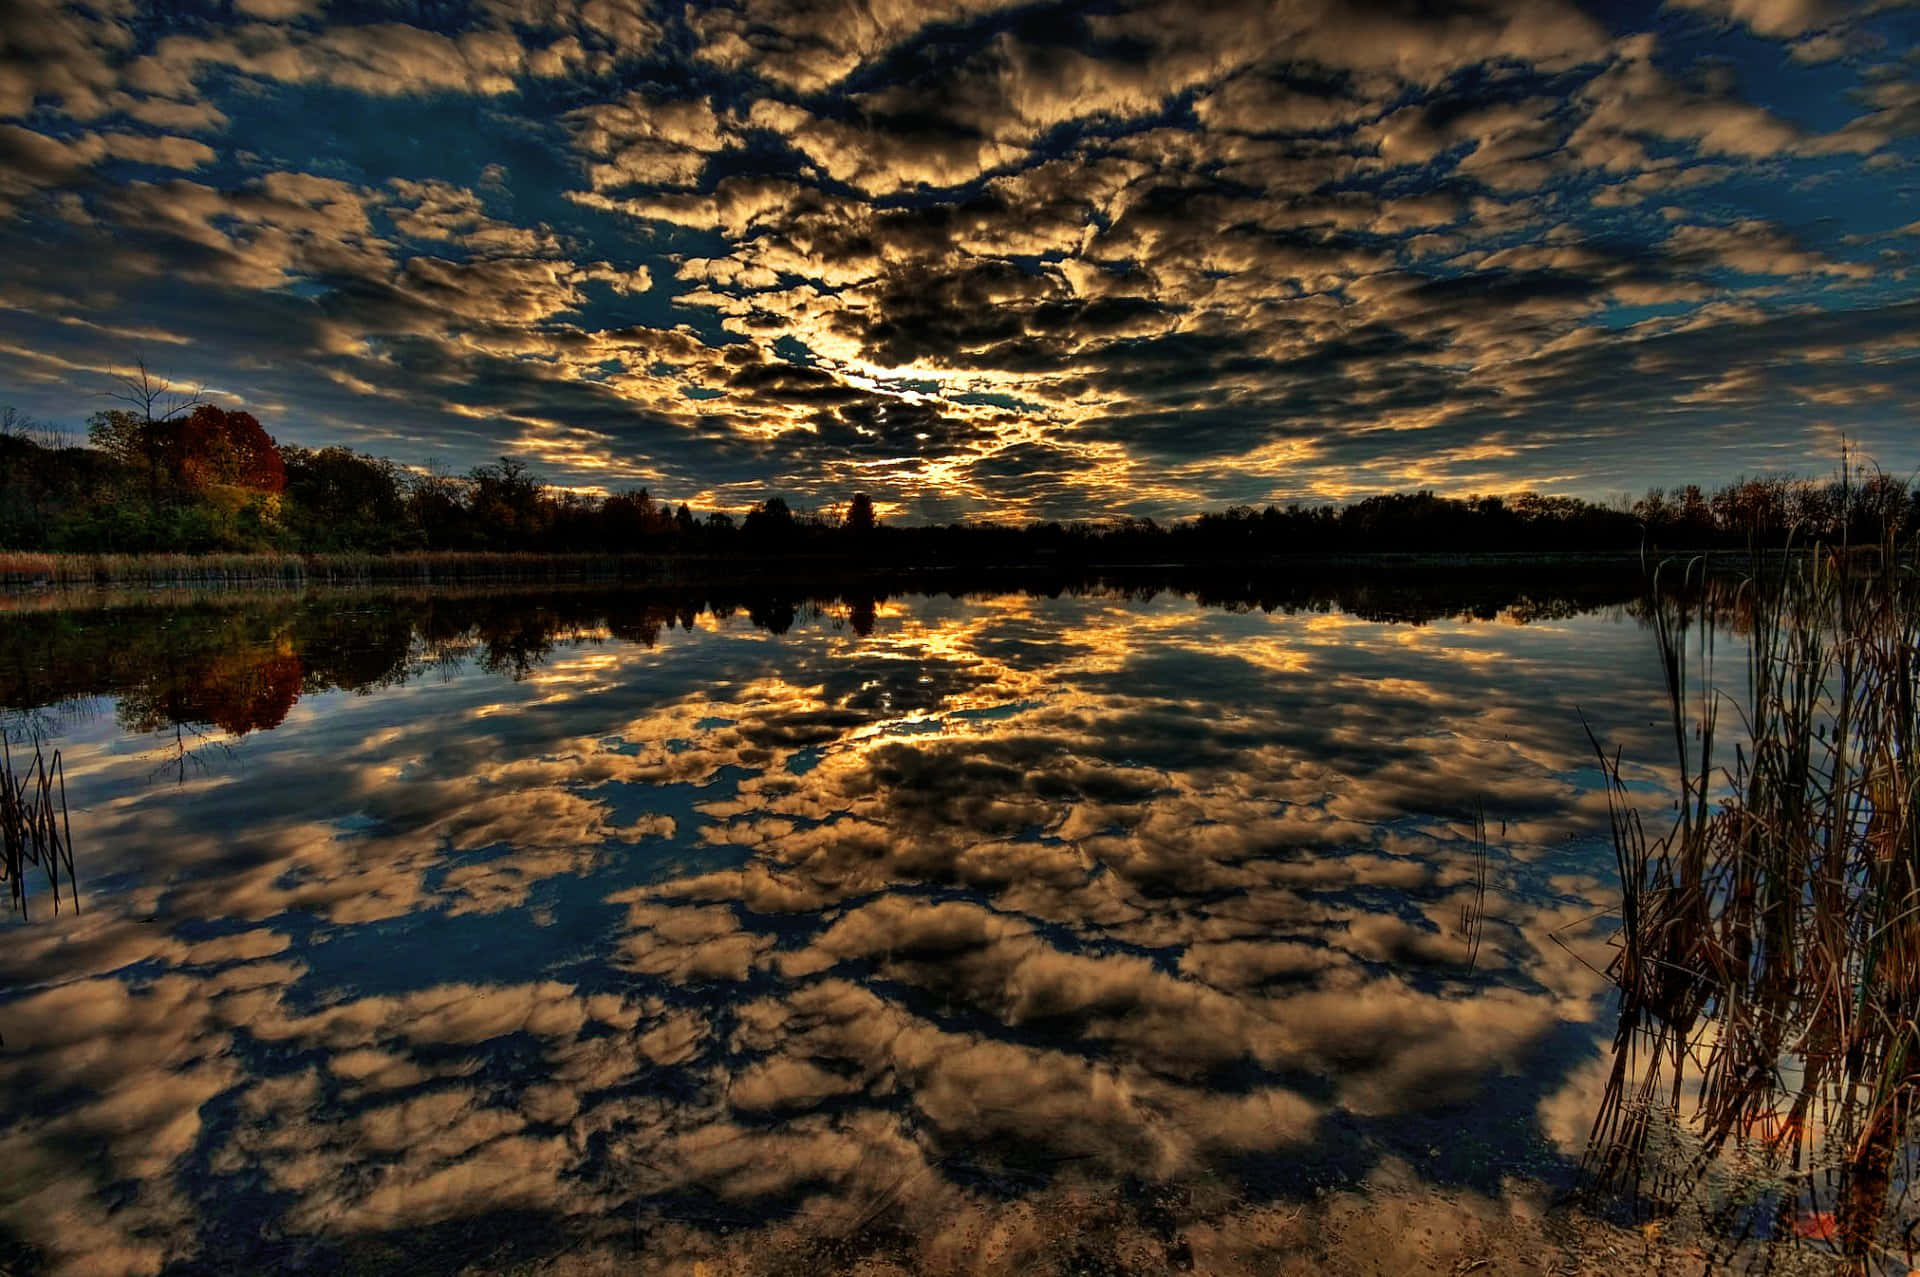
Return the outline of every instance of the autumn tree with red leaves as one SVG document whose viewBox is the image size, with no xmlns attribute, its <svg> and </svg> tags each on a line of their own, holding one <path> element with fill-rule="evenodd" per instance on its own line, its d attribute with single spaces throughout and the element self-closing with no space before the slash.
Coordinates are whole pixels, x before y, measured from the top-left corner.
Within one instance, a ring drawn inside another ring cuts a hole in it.
<svg viewBox="0 0 1920 1277">
<path fill-rule="evenodd" d="M 155 424 L 165 465 L 176 479 L 197 491 L 216 486 L 237 487 L 275 495 L 285 489 L 286 477 L 282 459 L 275 442 L 251 413 L 201 404 L 183 419 Z"/>
</svg>

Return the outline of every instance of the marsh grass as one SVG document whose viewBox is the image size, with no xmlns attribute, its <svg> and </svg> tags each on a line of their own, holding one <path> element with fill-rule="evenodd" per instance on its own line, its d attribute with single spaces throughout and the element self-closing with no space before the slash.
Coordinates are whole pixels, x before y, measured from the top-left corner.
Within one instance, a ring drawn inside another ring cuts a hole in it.
<svg viewBox="0 0 1920 1277">
<path fill-rule="evenodd" d="M 1700 561 L 1663 567 L 1684 581 L 1656 581 L 1650 608 L 1665 675 L 1679 776 L 1673 824 L 1652 837 L 1621 775 L 1621 756 L 1597 747 L 1606 773 L 1622 893 L 1621 924 L 1609 973 L 1621 996 L 1614 1060 L 1591 1140 L 1588 1164 L 1602 1184 L 1628 1188 L 1659 1210 L 1699 1207 L 1713 1184 L 1720 1225 L 1830 1247 L 1848 1272 L 1911 1267 L 1915 1242 L 1909 1214 L 1920 1085 L 1920 808 L 1915 799 L 1920 581 L 1889 543 L 1876 555 L 1840 548 L 1772 563 L 1726 586 Z M 1715 636 L 1730 630 L 1746 634 L 1744 697 L 1727 696 L 1715 681 Z M 1729 1166 L 1751 1191 L 1727 1190 Z"/>
<path fill-rule="evenodd" d="M 77 885 L 66 800 L 64 768 L 58 749 L 48 756 L 36 743 L 30 763 L 24 760 L 18 773 L 11 744 L 0 734 L 0 877 L 5 883 L 11 908 L 24 919 L 27 915 L 30 876 L 36 872 L 44 875 L 50 888 L 56 913 L 60 910 L 62 870 L 66 875 L 73 906 L 78 909 Z"/>
<path fill-rule="evenodd" d="M 0 551 L 0 586 L 61 587 L 113 585 L 179 586 L 239 584 L 355 583 L 377 581 L 438 582 L 442 581 L 608 579 L 657 575 L 661 561 L 655 556 L 612 554 L 557 554 L 490 552 L 425 551 L 393 554 L 347 553 L 309 555 L 274 553 L 145 554 L 55 554 Z"/>
</svg>

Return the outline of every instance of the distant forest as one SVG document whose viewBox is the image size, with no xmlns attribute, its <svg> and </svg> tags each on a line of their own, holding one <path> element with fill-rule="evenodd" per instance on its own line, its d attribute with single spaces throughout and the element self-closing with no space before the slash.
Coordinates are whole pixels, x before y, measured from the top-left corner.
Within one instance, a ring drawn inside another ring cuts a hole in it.
<svg viewBox="0 0 1920 1277">
<path fill-rule="evenodd" d="M 0 551 L 115 554 L 279 551 L 304 554 L 461 551 L 871 558 L 888 562 L 1203 562 L 1287 555 L 1418 552 L 1689 550 L 1881 539 L 1920 530 L 1920 492 L 1889 476 L 1745 479 L 1716 488 L 1652 489 L 1635 501 L 1606 504 L 1532 493 L 1443 497 L 1427 491 L 1379 495 L 1342 505 L 1240 506 L 1168 524 L 1126 516 L 1078 523 L 882 525 L 866 495 L 854 493 L 831 513 L 806 512 L 773 495 L 738 518 L 635 489 L 599 498 L 549 486 L 512 456 L 458 476 L 410 471 L 389 460 L 335 447 L 316 450 L 277 443 L 253 416 L 180 395 L 143 375 L 127 382 L 129 407 L 95 413 L 83 445 L 7 413 L 0 414 Z"/>
</svg>

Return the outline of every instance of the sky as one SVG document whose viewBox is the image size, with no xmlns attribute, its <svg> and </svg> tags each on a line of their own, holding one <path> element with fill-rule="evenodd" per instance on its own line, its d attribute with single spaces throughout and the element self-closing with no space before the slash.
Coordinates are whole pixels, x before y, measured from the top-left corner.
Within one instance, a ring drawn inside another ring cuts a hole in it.
<svg viewBox="0 0 1920 1277">
<path fill-rule="evenodd" d="M 1530 489 L 1602 499 L 1663 484 L 1833 470 L 1844 447 L 1902 475 L 1920 467 L 1920 8 L 1812 0 L 1676 0 L 1670 3 L 1131 0 L 1086 5 L 957 0 L 416 0 L 10 1 L 0 8 L 0 403 L 76 432 L 134 361 L 257 417 L 283 443 L 342 445 L 456 473 L 509 452 L 554 483 L 606 492 L 641 486 L 699 509 L 740 508 L 773 494 L 823 508 L 865 490 L 888 518 L 1152 516 L 1424 487 L 1452 494 Z"/>
</svg>

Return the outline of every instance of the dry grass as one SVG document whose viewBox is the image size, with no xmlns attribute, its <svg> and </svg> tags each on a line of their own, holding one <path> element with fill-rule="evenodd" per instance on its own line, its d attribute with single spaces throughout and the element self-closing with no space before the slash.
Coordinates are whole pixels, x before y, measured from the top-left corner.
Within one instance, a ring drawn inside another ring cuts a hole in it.
<svg viewBox="0 0 1920 1277">
<path fill-rule="evenodd" d="M 507 553 L 444 551 L 385 555 L 365 554 L 55 554 L 0 552 L 0 585 L 16 587 L 89 587 L 103 585 L 169 586 L 219 584 L 398 581 L 429 583 L 438 581 L 608 579 L 654 576 L 661 561 L 655 556 L 629 555 Z"/>
</svg>

